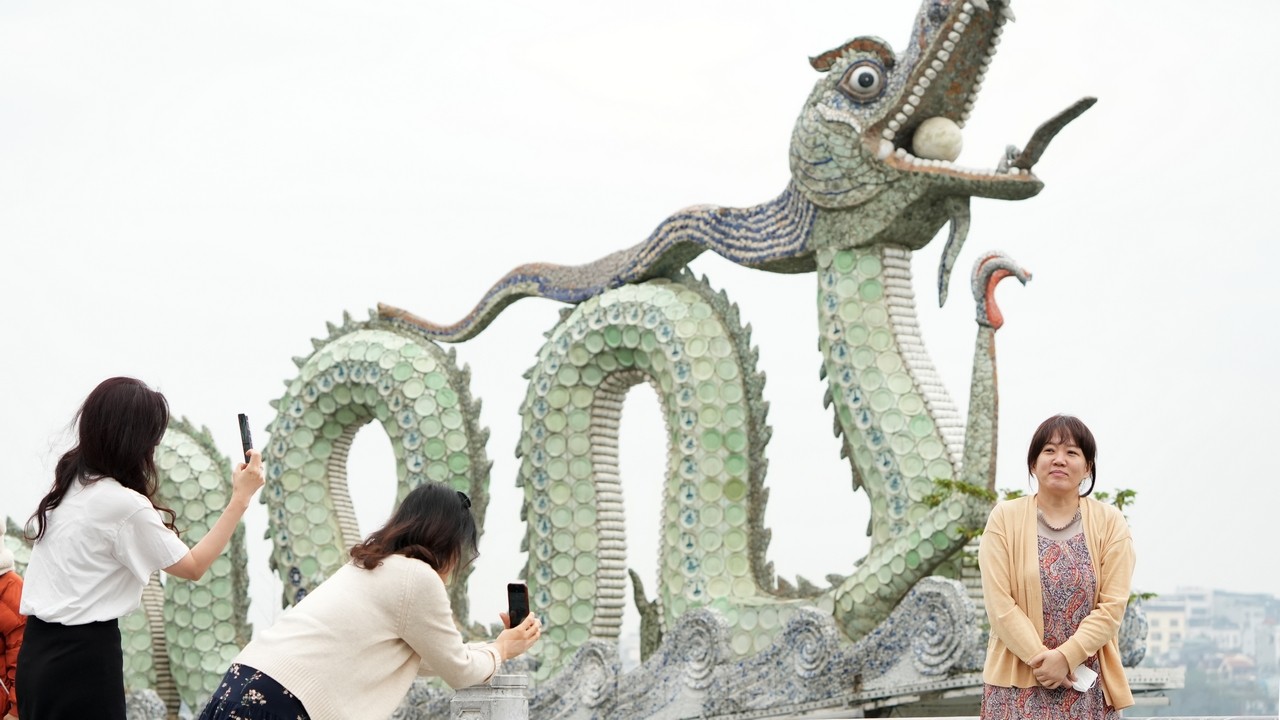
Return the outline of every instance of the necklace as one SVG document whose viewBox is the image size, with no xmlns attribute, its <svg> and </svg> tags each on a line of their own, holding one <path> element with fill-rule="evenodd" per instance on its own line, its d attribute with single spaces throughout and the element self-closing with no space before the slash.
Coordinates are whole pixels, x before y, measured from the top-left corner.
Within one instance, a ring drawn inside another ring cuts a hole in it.
<svg viewBox="0 0 1280 720">
<path fill-rule="evenodd" d="M 1045 517 L 1042 511 L 1038 507 L 1037 512 L 1039 522 L 1046 528 L 1052 531 L 1060 532 L 1070 527 L 1081 519 L 1081 513 L 1078 507 L 1071 519 L 1060 527 L 1056 527 L 1050 524 Z"/>
</svg>

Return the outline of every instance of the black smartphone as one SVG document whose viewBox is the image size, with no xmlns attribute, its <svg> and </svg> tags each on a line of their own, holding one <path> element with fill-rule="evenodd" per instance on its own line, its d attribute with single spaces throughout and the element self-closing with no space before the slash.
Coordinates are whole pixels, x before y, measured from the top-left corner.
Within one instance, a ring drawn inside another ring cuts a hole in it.
<svg viewBox="0 0 1280 720">
<path fill-rule="evenodd" d="M 508 613 L 510 621 L 510 627 L 515 627 L 524 621 L 529 614 L 529 598 L 527 585 L 522 582 L 514 582 L 507 585 L 508 605 Z"/>
<path fill-rule="evenodd" d="M 238 416 L 239 426 L 245 463 L 249 463 L 249 451 L 253 446 L 247 415 L 241 412 Z"/>
</svg>

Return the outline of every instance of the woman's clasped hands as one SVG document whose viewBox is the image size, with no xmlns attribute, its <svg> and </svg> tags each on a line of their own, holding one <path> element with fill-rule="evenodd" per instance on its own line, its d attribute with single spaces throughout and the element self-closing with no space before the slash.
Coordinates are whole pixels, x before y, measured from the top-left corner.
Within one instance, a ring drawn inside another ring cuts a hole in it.
<svg viewBox="0 0 1280 720">
<path fill-rule="evenodd" d="M 1033 669 L 1035 679 L 1044 687 L 1050 689 L 1072 686 L 1076 679 L 1065 656 L 1060 650 L 1052 649 L 1043 651 L 1032 658 L 1028 663 Z"/>
</svg>

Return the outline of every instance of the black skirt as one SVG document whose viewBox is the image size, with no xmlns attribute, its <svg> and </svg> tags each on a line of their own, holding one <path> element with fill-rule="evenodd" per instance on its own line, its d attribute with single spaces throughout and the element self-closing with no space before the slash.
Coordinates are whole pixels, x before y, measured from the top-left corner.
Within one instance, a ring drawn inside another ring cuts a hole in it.
<svg viewBox="0 0 1280 720">
<path fill-rule="evenodd" d="M 105 720 L 126 720 L 121 638 L 117 619 L 71 626 L 45 622 L 29 615 L 17 662 L 15 682 L 17 691 L 19 716 L 25 720 L 70 720 L 74 718 L 91 718 Z"/>
</svg>

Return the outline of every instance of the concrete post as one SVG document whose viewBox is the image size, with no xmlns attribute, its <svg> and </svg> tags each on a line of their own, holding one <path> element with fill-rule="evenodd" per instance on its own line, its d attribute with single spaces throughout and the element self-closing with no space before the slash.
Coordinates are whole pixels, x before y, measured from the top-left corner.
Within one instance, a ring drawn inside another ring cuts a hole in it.
<svg viewBox="0 0 1280 720">
<path fill-rule="evenodd" d="M 528 720 L 528 691 L 529 679 L 527 675 L 495 675 L 489 683 L 458 689 L 450 704 L 450 720 Z"/>
</svg>

